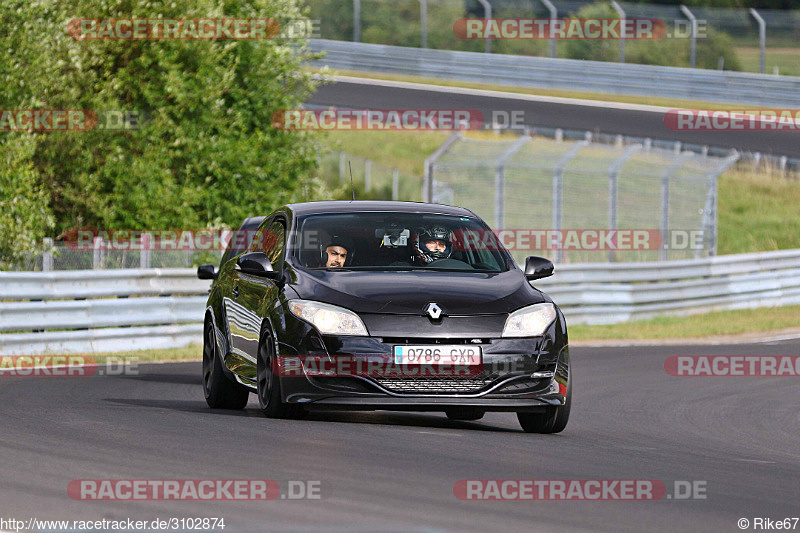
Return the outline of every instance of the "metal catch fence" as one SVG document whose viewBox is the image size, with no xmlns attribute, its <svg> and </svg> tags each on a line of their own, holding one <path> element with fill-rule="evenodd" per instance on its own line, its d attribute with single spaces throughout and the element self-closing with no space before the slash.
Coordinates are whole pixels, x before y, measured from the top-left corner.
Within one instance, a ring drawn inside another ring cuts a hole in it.
<svg viewBox="0 0 800 533">
<path fill-rule="evenodd" d="M 603 145 L 584 140 L 572 141 L 526 136 L 505 140 L 471 139 L 455 133 L 427 160 L 424 193 L 431 202 L 465 206 L 486 220 L 496 232 L 506 232 L 505 245 L 522 265 L 527 255 L 549 255 L 558 263 L 673 260 L 708 257 L 716 254 L 717 230 L 717 177 L 740 157 L 735 151 L 722 158 L 640 144 Z M 648 231 L 648 242 L 628 249 L 617 246 L 566 246 L 564 241 L 571 232 L 581 236 L 585 231 L 606 232 L 624 230 Z M 544 232 L 556 232 L 559 240 L 557 246 Z M 546 240 L 532 240 L 537 231 Z M 524 245 L 519 240 L 519 235 L 524 235 Z"/>
<path fill-rule="evenodd" d="M 681 58 L 694 66 L 698 44 L 711 32 L 726 33 L 736 45 L 751 50 L 741 50 L 743 71 L 800 75 L 800 51 L 790 50 L 800 34 L 800 10 L 716 8 L 706 8 L 626 2 L 602 2 L 584 0 L 307 0 L 311 18 L 320 21 L 320 37 L 324 39 L 450 50 L 557 57 L 566 57 L 564 43 L 554 40 L 513 40 L 495 41 L 461 40 L 453 34 L 453 24 L 461 18 L 563 18 L 575 16 L 583 7 L 600 4 L 608 6 L 612 13 L 621 18 L 650 18 L 664 21 L 668 34 L 691 42 L 691 57 Z M 620 55 L 613 59 L 625 62 L 625 41 L 620 42 Z"/>
</svg>

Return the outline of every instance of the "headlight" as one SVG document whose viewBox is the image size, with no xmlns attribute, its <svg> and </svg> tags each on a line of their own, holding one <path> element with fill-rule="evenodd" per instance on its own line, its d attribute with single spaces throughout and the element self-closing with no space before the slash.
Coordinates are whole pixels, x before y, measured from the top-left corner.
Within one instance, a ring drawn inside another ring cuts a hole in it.
<svg viewBox="0 0 800 533">
<path fill-rule="evenodd" d="M 368 336 L 367 330 L 361 319 L 353 312 L 340 307 L 320 302 L 304 300 L 290 300 L 288 304 L 289 310 L 296 316 L 313 324 L 322 334 L 343 335 L 351 335 Z"/>
<path fill-rule="evenodd" d="M 541 336 L 555 319 L 557 315 L 554 304 L 548 303 L 540 303 L 517 310 L 510 314 L 506 322 L 502 333 L 502 337 L 520 337 Z"/>
</svg>

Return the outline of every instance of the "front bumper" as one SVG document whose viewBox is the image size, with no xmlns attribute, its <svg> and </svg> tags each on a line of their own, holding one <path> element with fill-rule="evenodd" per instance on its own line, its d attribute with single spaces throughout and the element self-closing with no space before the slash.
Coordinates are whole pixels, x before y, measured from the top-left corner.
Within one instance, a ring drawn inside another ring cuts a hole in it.
<svg viewBox="0 0 800 533">
<path fill-rule="evenodd" d="M 451 408 L 475 408 L 487 411 L 535 411 L 564 404 L 569 377 L 569 350 L 558 320 L 544 336 L 518 339 L 497 338 L 469 339 L 456 339 L 365 337 L 319 337 L 313 330 L 303 337 L 303 348 L 281 345 L 281 355 L 297 355 L 369 357 L 391 357 L 396 344 L 462 344 L 482 347 L 483 367 L 479 374 L 468 377 L 392 377 L 370 376 L 310 376 L 280 377 L 283 400 L 287 403 L 302 404 L 309 409 L 359 410 L 441 411 Z"/>
</svg>

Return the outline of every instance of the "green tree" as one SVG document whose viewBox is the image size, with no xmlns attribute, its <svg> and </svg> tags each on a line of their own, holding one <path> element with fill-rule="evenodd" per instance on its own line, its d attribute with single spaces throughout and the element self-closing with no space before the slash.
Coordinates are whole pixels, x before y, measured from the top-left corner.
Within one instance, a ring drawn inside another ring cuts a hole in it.
<svg viewBox="0 0 800 533">
<path fill-rule="evenodd" d="M 77 40 L 67 33 L 67 22 L 75 18 L 273 18 L 280 23 L 306 15 L 295 0 L 7 0 L 0 5 L 0 81 L 0 109 L 86 109 L 99 111 L 134 110 L 145 116 L 136 129 L 62 132 L 0 132 L 0 153 L 25 174 L 25 186 L 15 186 L 14 180 L 0 179 L 0 199 L 13 198 L 43 214 L 26 229 L 3 218 L 0 233 L 29 231 L 38 238 L 53 212 L 57 232 L 80 227 L 121 228 L 204 227 L 208 224 L 237 226 L 245 216 L 268 212 L 275 206 L 307 196 L 315 168 L 315 145 L 310 133 L 278 130 L 270 122 L 275 111 L 300 107 L 318 83 L 301 66 L 310 56 L 300 35 L 263 40 Z"/>
<path fill-rule="evenodd" d="M 0 269 L 4 269 L 24 259 L 29 252 L 39 248 L 42 239 L 53 226 L 53 218 L 48 205 L 48 198 L 39 181 L 31 160 L 36 145 L 34 136 L 23 133 L 12 137 L 0 143 Z"/>
<path fill-rule="evenodd" d="M 619 57 L 619 40 L 604 40 L 576 39 L 564 41 L 561 47 L 565 57 L 572 59 L 579 59 L 599 61 L 617 61 Z M 598 18 L 603 19 L 619 19 L 618 13 L 607 3 L 599 3 L 586 6 L 578 10 L 571 18 L 584 19 Z"/>
<path fill-rule="evenodd" d="M 690 40 L 686 38 L 663 38 L 654 40 L 630 40 L 626 42 L 626 61 L 630 63 L 685 67 L 690 66 Z M 718 68 L 719 58 L 723 57 L 725 70 L 741 70 L 741 66 L 736 54 L 732 39 L 727 34 L 708 28 L 706 37 L 697 39 L 696 62 L 697 68 L 712 69 Z M 619 61 L 619 40 L 567 40 L 561 47 L 567 58 L 601 61 Z M 616 19 L 620 17 L 608 3 L 596 3 L 582 8 L 575 13 L 574 18 L 607 18 Z M 669 26 L 666 33 L 672 33 L 673 29 Z"/>
</svg>

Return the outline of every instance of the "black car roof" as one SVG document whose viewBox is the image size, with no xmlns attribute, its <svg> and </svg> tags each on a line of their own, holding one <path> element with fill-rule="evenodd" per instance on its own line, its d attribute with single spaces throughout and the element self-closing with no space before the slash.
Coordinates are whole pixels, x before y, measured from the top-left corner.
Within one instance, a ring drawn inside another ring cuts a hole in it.
<svg viewBox="0 0 800 533">
<path fill-rule="evenodd" d="M 465 208 L 446 205 L 416 202 L 358 200 L 354 201 L 340 200 L 342 201 L 325 201 L 290 204 L 286 206 L 297 216 L 328 213 L 348 213 L 358 211 L 389 211 L 417 213 L 441 214 L 459 216 L 476 216 L 473 212 Z"/>
<path fill-rule="evenodd" d="M 257 229 L 266 217 L 267 216 L 258 216 L 256 217 L 249 217 L 244 220 L 240 227 L 241 230 L 246 230 Z"/>
</svg>

